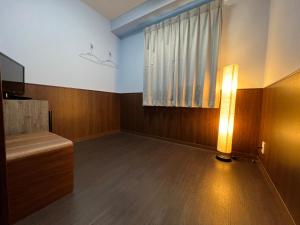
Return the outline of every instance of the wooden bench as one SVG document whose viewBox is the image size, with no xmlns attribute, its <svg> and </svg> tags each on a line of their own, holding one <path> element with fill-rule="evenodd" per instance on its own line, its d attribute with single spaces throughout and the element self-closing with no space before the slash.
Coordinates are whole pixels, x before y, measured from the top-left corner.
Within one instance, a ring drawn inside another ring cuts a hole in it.
<svg viewBox="0 0 300 225">
<path fill-rule="evenodd" d="M 8 191 L 10 214 L 10 221 L 13 223 L 44 207 L 63 196 L 73 191 L 73 142 L 49 132 L 39 132 L 35 133 L 7 136 L 6 139 L 7 165 Z"/>
</svg>

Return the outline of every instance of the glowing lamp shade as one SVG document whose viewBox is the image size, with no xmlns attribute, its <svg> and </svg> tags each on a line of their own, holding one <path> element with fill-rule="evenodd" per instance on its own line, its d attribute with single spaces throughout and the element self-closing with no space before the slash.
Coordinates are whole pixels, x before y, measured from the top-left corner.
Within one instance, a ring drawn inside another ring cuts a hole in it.
<svg viewBox="0 0 300 225">
<path fill-rule="evenodd" d="M 229 65 L 223 68 L 223 72 L 222 95 L 221 99 L 220 116 L 219 128 L 218 141 L 217 148 L 219 152 L 226 154 L 230 154 L 232 149 L 232 141 L 234 122 L 235 105 L 236 99 L 237 84 L 238 76 L 238 69 L 239 69 L 238 65 L 234 64 L 235 65 Z"/>
</svg>

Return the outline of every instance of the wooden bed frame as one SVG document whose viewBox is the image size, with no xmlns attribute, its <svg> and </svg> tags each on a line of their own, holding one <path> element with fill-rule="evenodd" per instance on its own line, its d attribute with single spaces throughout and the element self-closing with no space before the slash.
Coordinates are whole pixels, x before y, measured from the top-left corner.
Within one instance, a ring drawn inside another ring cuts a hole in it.
<svg viewBox="0 0 300 225">
<path fill-rule="evenodd" d="M 9 136 L 6 137 L 7 179 L 9 207 L 9 221 L 13 223 L 42 208 L 65 195 L 73 191 L 73 142 L 49 132 L 39 132 L 35 133 Z"/>
</svg>

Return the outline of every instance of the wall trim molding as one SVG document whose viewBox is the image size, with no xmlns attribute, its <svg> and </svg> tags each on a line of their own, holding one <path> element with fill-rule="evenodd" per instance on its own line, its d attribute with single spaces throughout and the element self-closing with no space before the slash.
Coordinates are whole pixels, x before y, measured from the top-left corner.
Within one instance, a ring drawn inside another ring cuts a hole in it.
<svg viewBox="0 0 300 225">
<path fill-rule="evenodd" d="M 291 219 L 293 221 L 294 225 L 297 225 L 289 209 L 283 199 L 280 193 L 276 187 L 276 186 L 270 176 L 261 159 L 259 155 L 258 157 L 258 161 L 257 163 L 259 168 L 265 179 L 271 188 L 271 190 L 276 197 L 277 197 L 280 202 L 284 207 L 287 213 Z"/>
<path fill-rule="evenodd" d="M 120 133 L 120 130 L 116 130 L 112 131 L 100 133 L 94 134 L 95 135 L 90 135 L 85 137 L 79 138 L 74 140 L 75 143 L 77 143 L 93 140 L 101 138 L 108 136 L 118 134 L 116 133 Z"/>
<path fill-rule="evenodd" d="M 283 81 L 287 80 L 291 78 L 295 75 L 299 73 L 300 73 L 300 68 L 298 69 L 297 69 L 293 72 L 286 76 L 268 85 L 263 88 L 264 89 L 269 88 Z"/>
<path fill-rule="evenodd" d="M 215 147 L 211 146 L 203 145 L 190 142 L 183 141 L 171 138 L 168 138 L 150 134 L 139 132 L 123 129 L 121 129 L 120 133 L 124 133 L 133 135 L 140 136 L 157 139 L 165 141 L 182 145 L 190 146 L 196 148 L 201 149 L 199 150 L 207 151 L 212 153 L 216 153 L 217 151 L 217 149 Z M 232 155 L 234 157 L 240 157 L 252 159 L 257 159 L 257 156 L 253 156 L 255 155 L 235 151 Z"/>
<path fill-rule="evenodd" d="M 29 83 L 25 82 L 25 85 L 36 85 L 45 87 L 56 88 L 70 89 L 84 91 L 97 92 L 106 93 L 117 94 L 121 94 L 123 93 L 113 92 L 99 90 L 87 89 L 72 87 L 63 86 L 53 85 L 44 84 L 34 83 Z"/>
<path fill-rule="evenodd" d="M 87 89 L 73 87 L 61 86 L 55 85 L 43 84 L 35 83 L 25 82 L 25 85 L 37 85 L 46 87 L 61 88 L 72 89 L 84 91 L 100 92 L 105 93 L 110 93 L 122 95 L 125 94 L 132 94 L 143 93 L 143 91 L 124 92 L 112 92 L 99 90 Z M 239 90 L 247 90 L 260 89 L 264 89 L 277 83 L 278 82 L 283 81 L 281 80 L 287 79 L 291 76 L 292 76 L 296 73 L 300 72 L 300 69 L 287 76 L 278 81 L 277 81 L 270 85 L 265 87 L 261 87 L 241 88 L 236 89 Z M 152 107 L 156 107 L 158 106 L 154 106 Z"/>
<path fill-rule="evenodd" d="M 252 88 L 239 88 L 236 90 L 247 90 L 262 89 L 262 90 L 265 88 L 261 87 L 256 87 L 258 88 L 254 87 L 250 87 Z M 143 91 L 138 91 L 134 92 L 125 92 L 119 93 L 120 95 L 127 94 L 136 94 L 143 93 Z M 159 107 L 157 106 L 152 106 L 155 107 Z M 151 107 L 150 105 L 149 107 Z M 300 69 L 299 70 L 300 72 Z"/>
</svg>

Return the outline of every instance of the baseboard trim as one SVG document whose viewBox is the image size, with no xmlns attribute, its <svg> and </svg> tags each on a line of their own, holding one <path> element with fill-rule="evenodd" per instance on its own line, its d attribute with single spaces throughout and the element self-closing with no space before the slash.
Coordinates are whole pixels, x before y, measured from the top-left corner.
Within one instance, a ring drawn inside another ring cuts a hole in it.
<svg viewBox="0 0 300 225">
<path fill-rule="evenodd" d="M 185 145 L 201 149 L 206 151 L 210 151 L 211 152 L 216 153 L 217 151 L 216 147 L 199 144 L 190 142 L 183 141 L 176 139 L 168 138 L 150 134 L 134 131 L 125 129 L 121 129 L 121 132 L 126 133 L 133 134 L 135 135 L 148 137 L 162 140 L 174 143 Z M 232 155 L 236 157 L 239 157 L 253 159 L 257 159 L 257 156 L 241 152 L 234 151 Z"/>
<path fill-rule="evenodd" d="M 268 184 L 269 184 L 271 188 L 273 193 L 277 196 L 280 202 L 281 202 L 285 209 L 291 219 L 291 221 L 295 224 L 293 225 L 297 225 L 292 215 L 289 210 L 280 193 L 273 182 L 273 181 L 270 176 L 268 172 L 263 164 L 263 163 L 259 157 L 258 159 L 258 163 L 257 163 L 259 168 Z"/>
<path fill-rule="evenodd" d="M 120 130 L 114 130 L 112 131 L 104 132 L 91 135 L 84 137 L 78 138 L 75 140 L 74 141 L 75 143 L 82 142 L 86 141 L 100 138 L 106 136 L 112 135 L 118 133 L 120 133 Z"/>
</svg>

